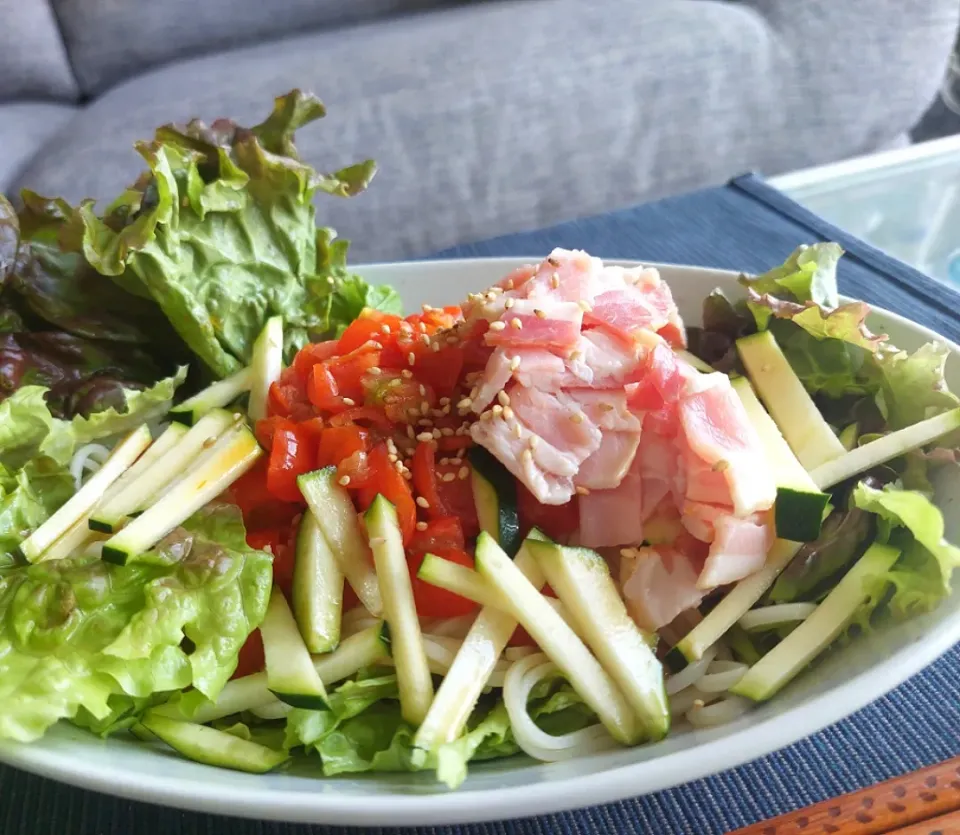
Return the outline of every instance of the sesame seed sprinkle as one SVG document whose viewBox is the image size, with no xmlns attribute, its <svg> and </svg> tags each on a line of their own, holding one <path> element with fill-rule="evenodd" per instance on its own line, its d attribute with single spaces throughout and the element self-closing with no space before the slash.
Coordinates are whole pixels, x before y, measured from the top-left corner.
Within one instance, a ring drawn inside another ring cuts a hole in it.
<svg viewBox="0 0 960 835">
<path fill-rule="evenodd" d="M 518 317 L 514 317 L 511 321 L 510 324 L 512 328 L 517 330 L 521 330 L 523 326 L 522 321 Z"/>
<path fill-rule="evenodd" d="M 440 429 L 442 437 L 452 437 L 454 434 L 454 430 L 449 427 L 444 427 Z"/>
<path fill-rule="evenodd" d="M 433 342 L 430 347 L 432 352 L 439 352 L 440 350 L 440 344 L 437 342 Z"/>
<path fill-rule="evenodd" d="M 576 412 L 570 415 L 570 419 L 573 423 L 578 424 L 582 424 L 584 419 L 583 413 Z"/>
<path fill-rule="evenodd" d="M 458 479 L 465 480 L 469 475 L 470 471 L 468 467 L 464 466 L 458 470 L 457 475 Z"/>
<path fill-rule="evenodd" d="M 401 376 L 406 379 L 411 379 L 413 376 L 412 372 L 408 369 L 403 369 L 401 372 Z"/>
<path fill-rule="evenodd" d="M 584 312 L 592 312 L 592 306 L 586 301 L 581 299 L 577 303 Z"/>
<path fill-rule="evenodd" d="M 541 309 L 534 309 L 534 313 L 537 318 L 540 319 L 545 319 L 546 317 L 546 313 Z"/>
<path fill-rule="evenodd" d="M 377 366 L 373 366 L 368 369 L 368 373 L 375 375 L 382 373 L 382 369 Z"/>
<path fill-rule="evenodd" d="M 420 415 L 426 416 L 430 411 L 430 404 L 425 400 L 421 402 L 420 409 Z"/>
<path fill-rule="evenodd" d="M 628 547 L 626 548 L 622 548 L 619 552 L 622 557 L 628 558 L 636 556 L 635 549 Z"/>
<path fill-rule="evenodd" d="M 519 422 L 513 425 L 513 432 L 516 438 L 522 438 L 522 428 Z"/>
<path fill-rule="evenodd" d="M 394 464 L 395 469 L 399 472 L 402 473 L 405 469 L 404 465 L 402 461 L 397 460 Z"/>
<path fill-rule="evenodd" d="M 442 432 L 438 429 L 434 428 L 432 431 L 432 438 L 436 440 L 436 439 L 440 439 L 442 436 Z"/>
<path fill-rule="evenodd" d="M 499 416 L 503 414 L 503 406 L 499 404 L 495 404 L 492 408 L 493 415 Z"/>
<path fill-rule="evenodd" d="M 413 426 L 407 425 L 406 430 L 407 436 L 411 439 L 415 439 L 415 432 Z"/>
<path fill-rule="evenodd" d="M 490 330 L 495 331 L 503 331 L 506 327 L 505 323 L 500 321 L 490 323 Z"/>
<path fill-rule="evenodd" d="M 453 472 L 447 473 L 442 476 L 442 481 L 447 483 L 451 482 L 455 480 L 456 476 Z"/>
<path fill-rule="evenodd" d="M 483 421 L 489 420 L 493 418 L 493 412 L 488 410 L 484 412 L 480 415 L 480 420 Z"/>
<path fill-rule="evenodd" d="M 382 324 L 380 328 L 381 332 L 388 335 L 392 332 L 388 324 Z"/>
<path fill-rule="evenodd" d="M 535 449 L 540 441 L 539 436 L 531 435 L 528 443 L 531 450 Z"/>
<path fill-rule="evenodd" d="M 430 509 L 430 504 L 427 499 L 422 496 L 418 496 L 416 499 L 416 504 L 420 507 L 424 509 Z"/>
<path fill-rule="evenodd" d="M 391 463 L 395 463 L 399 461 L 399 458 L 397 454 L 393 453 L 388 453 L 388 461 Z"/>
<path fill-rule="evenodd" d="M 560 278 L 558 273 L 554 272 L 551 277 L 550 283 L 552 288 L 555 289 L 559 288 L 560 284 Z"/>
<path fill-rule="evenodd" d="M 342 398 L 344 405 L 351 407 L 356 405 L 355 401 L 351 398 L 347 397 Z"/>
<path fill-rule="evenodd" d="M 510 398 L 506 391 L 501 390 L 496 397 L 501 405 L 506 406 L 510 405 Z"/>
<path fill-rule="evenodd" d="M 524 449 L 521 455 L 522 461 L 525 463 L 531 463 L 533 459 L 531 449 Z"/>
<path fill-rule="evenodd" d="M 590 494 L 590 490 L 588 488 L 581 486 L 576 486 L 576 493 L 579 495 L 583 495 L 585 496 Z"/>
<path fill-rule="evenodd" d="M 417 441 L 426 442 L 432 440 L 433 437 L 431 432 L 422 432 L 416 435 Z"/>
<path fill-rule="evenodd" d="M 425 333 L 420 333 L 419 339 L 423 345 L 430 345 L 430 337 Z"/>
<path fill-rule="evenodd" d="M 415 527 L 419 531 L 426 531 L 428 526 L 426 522 L 420 521 L 421 522 L 417 522 Z"/>
<path fill-rule="evenodd" d="M 340 485 L 345 487 L 350 484 L 350 478 L 348 475 L 344 475 L 337 481 Z"/>
<path fill-rule="evenodd" d="M 434 423 L 431 419 L 427 418 L 422 418 L 417 421 L 417 426 L 429 427 L 433 427 Z"/>
<path fill-rule="evenodd" d="M 509 298 L 505 300 L 504 305 L 505 309 L 511 309 L 514 305 L 515 301 L 513 298 Z"/>
<path fill-rule="evenodd" d="M 518 356 L 514 356 L 511 360 L 510 365 L 511 371 L 516 371 L 519 367 L 521 363 L 521 358 Z"/>
<path fill-rule="evenodd" d="M 414 353 L 409 351 L 408 356 L 408 362 L 411 366 L 415 364 L 415 362 L 416 358 Z"/>
<path fill-rule="evenodd" d="M 503 417 L 505 420 L 509 420 L 513 419 L 514 415 L 513 409 L 509 406 L 505 406 L 503 409 Z"/>
</svg>

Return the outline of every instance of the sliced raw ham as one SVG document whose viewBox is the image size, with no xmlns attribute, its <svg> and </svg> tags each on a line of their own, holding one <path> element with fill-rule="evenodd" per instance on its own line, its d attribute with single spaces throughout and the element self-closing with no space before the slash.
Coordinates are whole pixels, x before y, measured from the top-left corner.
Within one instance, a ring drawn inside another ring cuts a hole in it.
<svg viewBox="0 0 960 835">
<path fill-rule="evenodd" d="M 670 441 L 645 428 L 641 436 L 639 451 L 636 459 L 642 494 L 642 504 L 644 518 L 652 514 L 672 492 L 678 468 L 677 454 Z M 646 428 L 646 417 L 643 424 Z"/>
<path fill-rule="evenodd" d="M 691 559 L 673 547 L 667 546 L 639 547 L 637 556 L 624 558 L 621 562 L 620 576 L 623 594 L 630 614 L 639 626 L 653 632 L 670 622 L 679 614 L 699 605 L 705 593 L 697 586 L 698 570 Z"/>
<path fill-rule="evenodd" d="M 720 518 L 734 515 L 731 507 L 712 504 L 705 502 L 687 500 L 683 503 L 681 513 L 681 520 L 684 527 L 692 536 L 704 543 L 712 543 L 716 537 L 715 525 Z"/>
<path fill-rule="evenodd" d="M 504 390 L 513 377 L 512 360 L 506 349 L 500 347 L 495 350 L 488 361 L 483 373 L 476 386 L 476 395 L 471 398 L 471 408 L 478 413 L 484 411 L 494 400 L 500 391 Z"/>
<path fill-rule="evenodd" d="M 493 455 L 520 481 L 525 485 L 542 504 L 555 505 L 567 504 L 574 495 L 573 477 L 578 471 L 580 462 L 567 453 L 557 449 L 547 442 L 537 437 L 517 420 L 507 420 L 492 416 L 475 421 L 470 430 L 473 441 L 486 449 Z"/>
<path fill-rule="evenodd" d="M 760 441 L 726 375 L 716 372 L 691 379 L 679 405 L 679 415 L 686 441 L 691 451 L 713 472 L 721 474 L 729 490 L 736 516 L 743 517 L 772 507 L 776 497 L 776 486 L 768 463 L 765 459 Z M 692 484 L 688 480 L 687 491 L 688 498 L 694 498 L 691 492 Z M 711 491 L 715 486 L 712 479 L 709 486 Z"/>
<path fill-rule="evenodd" d="M 579 404 L 585 415 L 589 418 L 602 430 L 640 433 L 641 421 L 627 408 L 627 397 L 623 388 L 616 390 L 570 389 L 565 392 Z"/>
<path fill-rule="evenodd" d="M 571 456 L 579 465 L 600 447 L 602 436 L 600 428 L 585 416 L 576 401 L 561 392 L 548 392 L 513 384 L 508 391 L 510 407 L 518 419 L 534 434 Z"/>
<path fill-rule="evenodd" d="M 576 302 L 556 301 L 549 299 L 539 300 L 520 300 L 504 311 L 500 320 L 492 325 L 485 337 L 487 344 L 521 347 L 535 347 L 569 351 L 575 349 L 579 341 L 584 310 Z"/>
<path fill-rule="evenodd" d="M 636 373 L 646 355 L 645 349 L 635 345 L 626 345 L 607 329 L 602 327 L 595 327 L 582 333 L 579 343 L 568 359 L 567 366 L 573 376 L 581 381 L 580 386 L 606 389 L 620 387 Z"/>
<path fill-rule="evenodd" d="M 750 519 L 740 519 L 730 515 L 723 515 L 714 522 L 715 536 L 702 571 L 697 581 L 698 588 L 707 590 L 741 580 L 763 567 L 775 537 L 773 524 L 767 513 L 760 518 Z"/>
<path fill-rule="evenodd" d="M 640 442 L 640 432 L 607 431 L 603 433 L 599 448 L 583 461 L 574 480 L 574 485 L 592 490 L 603 490 L 617 488 L 630 468 Z"/>
<path fill-rule="evenodd" d="M 526 298 L 534 299 L 550 298 L 577 303 L 583 300 L 589 301 L 592 297 L 594 284 L 603 267 L 601 260 L 579 250 L 566 250 L 557 248 L 540 265 L 535 277 L 526 287 Z"/>
<path fill-rule="evenodd" d="M 580 544 L 586 547 L 596 547 L 637 544 L 643 541 L 643 486 L 640 455 L 635 453 L 628 469 L 617 487 L 611 489 L 591 490 L 585 494 L 581 494 L 578 501 L 580 521 Z"/>
</svg>

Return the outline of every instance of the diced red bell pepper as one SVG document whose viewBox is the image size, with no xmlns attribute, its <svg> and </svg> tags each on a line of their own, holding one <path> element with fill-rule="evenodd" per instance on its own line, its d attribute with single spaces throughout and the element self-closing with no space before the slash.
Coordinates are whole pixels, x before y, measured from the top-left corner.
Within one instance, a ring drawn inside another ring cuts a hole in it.
<svg viewBox="0 0 960 835">
<path fill-rule="evenodd" d="M 298 476 L 315 469 L 317 452 L 310 433 L 298 426 L 278 429 L 274 434 L 267 473 L 267 488 L 278 499 L 290 502 L 302 501 L 302 496 L 296 482 Z"/>
</svg>

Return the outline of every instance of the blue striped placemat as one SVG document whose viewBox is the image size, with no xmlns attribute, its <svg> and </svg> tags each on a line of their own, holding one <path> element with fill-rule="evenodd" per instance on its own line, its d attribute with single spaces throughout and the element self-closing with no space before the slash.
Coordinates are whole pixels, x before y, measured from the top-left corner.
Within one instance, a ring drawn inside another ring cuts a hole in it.
<svg viewBox="0 0 960 835">
<path fill-rule="evenodd" d="M 368 832 L 434 835 L 638 835 L 715 835 L 960 754 L 960 648 L 955 647 L 930 668 L 852 717 L 808 739 L 742 767 L 649 796 L 600 807 L 532 819 L 450 827 L 372 829 Z M 439 253 L 438 258 L 544 254 L 555 246 L 585 249 L 601 257 L 693 264 L 744 271 L 762 271 L 782 261 L 798 244 L 834 239 L 847 250 L 839 271 L 842 292 L 891 309 L 928 326 L 954 340 L 960 340 L 960 294 L 831 226 L 750 174 L 727 185 L 537 231 L 512 235 Z M 0 835 L 331 835 L 351 829 L 238 820 L 158 808 L 71 788 L 0 766 Z"/>
</svg>

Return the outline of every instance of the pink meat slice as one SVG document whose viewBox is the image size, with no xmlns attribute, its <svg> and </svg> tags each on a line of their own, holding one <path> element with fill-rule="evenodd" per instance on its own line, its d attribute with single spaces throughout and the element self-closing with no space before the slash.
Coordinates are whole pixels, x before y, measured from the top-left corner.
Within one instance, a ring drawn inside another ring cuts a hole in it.
<svg viewBox="0 0 960 835">
<path fill-rule="evenodd" d="M 641 366 L 646 351 L 639 345 L 625 343 L 617 337 L 615 333 L 604 327 L 594 327 L 582 333 L 578 344 L 567 360 L 567 367 L 571 374 L 579 383 L 571 381 L 571 385 L 607 389 L 620 387 L 634 375 Z"/>
<path fill-rule="evenodd" d="M 585 415 L 577 402 L 562 392 L 548 392 L 513 384 L 508 391 L 510 406 L 517 417 L 531 432 L 569 455 L 580 463 L 600 447 L 602 436 L 600 428 Z"/>
<path fill-rule="evenodd" d="M 600 446 L 582 463 L 574 481 L 574 485 L 592 490 L 603 490 L 617 488 L 625 477 L 636 454 L 640 441 L 640 432 L 607 431 L 602 434 Z"/>
<path fill-rule="evenodd" d="M 495 399 L 500 391 L 504 390 L 512 378 L 513 374 L 512 365 L 512 357 L 505 348 L 501 347 L 496 349 L 488 360 L 483 373 L 476 386 L 476 395 L 471 398 L 472 402 L 471 408 L 478 413 L 484 411 Z"/>
<path fill-rule="evenodd" d="M 578 503 L 580 525 L 579 530 L 579 543 L 586 547 L 597 547 L 635 544 L 643 541 L 643 484 L 641 472 L 642 463 L 640 454 L 635 454 L 626 473 L 616 488 L 593 490 L 579 496 Z"/>
<path fill-rule="evenodd" d="M 544 504 L 559 505 L 568 503 L 574 494 L 573 476 L 578 472 L 580 462 L 568 453 L 555 447 L 538 437 L 517 419 L 508 420 L 492 416 L 474 422 L 470 430 L 473 441 L 487 450 L 493 455 Z"/>
<path fill-rule="evenodd" d="M 628 410 L 626 392 L 621 388 L 606 390 L 582 389 L 567 389 L 567 395 L 576 401 L 586 416 L 592 420 L 600 429 L 621 432 L 634 432 L 639 435 L 642 421 Z"/>
<path fill-rule="evenodd" d="M 697 586 L 698 571 L 690 559 L 678 550 L 670 546 L 654 546 L 638 548 L 638 556 L 622 559 L 620 575 L 623 593 L 629 613 L 641 628 L 654 631 L 669 623 L 679 614 L 699 605 L 705 593 Z"/>
<path fill-rule="evenodd" d="M 740 519 L 730 515 L 722 515 L 713 522 L 715 536 L 703 568 L 697 581 L 698 588 L 706 590 L 738 581 L 762 568 L 775 537 L 773 524 L 769 514 L 759 514 L 753 519 Z"/>
<path fill-rule="evenodd" d="M 601 260 L 579 250 L 568 250 L 557 248 L 540 264 L 533 281 L 526 285 L 526 298 L 533 299 L 549 298 L 577 303 L 592 298 L 593 287 L 599 274 L 603 268 Z"/>
<path fill-rule="evenodd" d="M 735 514 L 741 518 L 772 507 L 776 496 L 776 486 L 768 463 L 765 459 L 760 441 L 726 375 L 721 373 L 711 373 L 690 381 L 679 407 L 679 415 L 685 438 L 690 450 L 708 469 L 701 472 L 701 477 L 709 480 L 708 493 L 716 488 L 715 480 L 707 476 L 707 472 L 720 473 L 728 488 Z M 700 486 L 688 481 L 687 496 L 692 499 L 691 488 L 699 490 Z"/>
<path fill-rule="evenodd" d="M 531 300 L 516 301 L 510 309 L 505 309 L 499 321 L 504 327 L 500 329 L 490 328 L 485 337 L 487 344 L 520 347 L 536 347 L 567 351 L 575 349 L 578 344 L 583 317 L 583 310 L 578 303 L 545 299 L 541 301 Z"/>
</svg>

